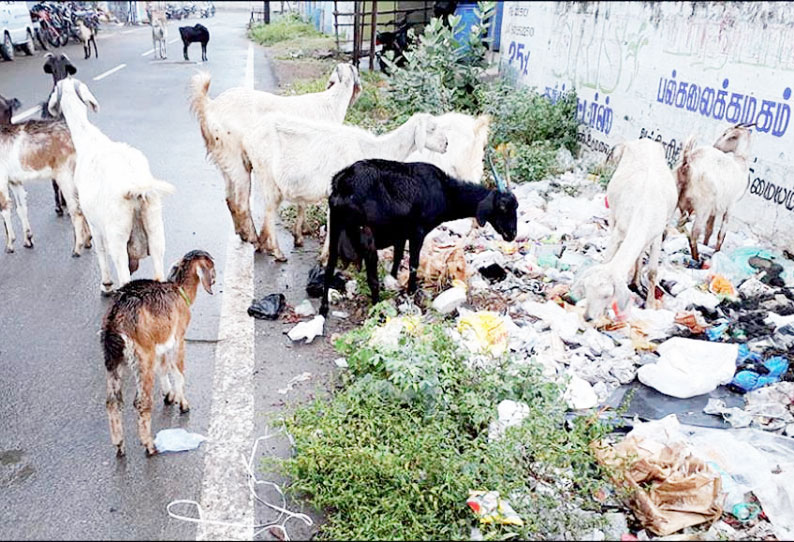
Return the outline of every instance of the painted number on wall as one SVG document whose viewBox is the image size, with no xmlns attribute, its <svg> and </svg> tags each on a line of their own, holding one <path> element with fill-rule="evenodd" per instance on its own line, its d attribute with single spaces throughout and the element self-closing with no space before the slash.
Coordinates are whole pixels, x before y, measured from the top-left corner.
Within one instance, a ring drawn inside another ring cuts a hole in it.
<svg viewBox="0 0 794 542">
<path fill-rule="evenodd" d="M 528 73 L 528 64 L 530 56 L 530 52 L 525 50 L 525 44 L 513 41 L 510 42 L 508 51 L 509 57 L 508 65 L 513 65 L 513 61 L 517 61 L 520 72 L 525 75 Z"/>
</svg>

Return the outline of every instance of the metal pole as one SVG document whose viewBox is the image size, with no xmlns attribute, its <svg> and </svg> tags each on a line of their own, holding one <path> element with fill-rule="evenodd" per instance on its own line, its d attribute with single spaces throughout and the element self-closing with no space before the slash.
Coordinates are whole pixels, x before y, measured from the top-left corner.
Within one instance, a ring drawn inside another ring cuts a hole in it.
<svg viewBox="0 0 794 542">
<path fill-rule="evenodd" d="M 359 41 L 360 27 L 359 23 L 360 9 L 360 2 L 356 0 L 354 2 L 354 12 L 353 45 L 353 62 L 356 67 L 360 66 L 359 65 L 359 55 L 360 51 L 359 46 Z"/>
<path fill-rule="evenodd" d="M 335 32 L 336 48 L 338 54 L 340 51 L 339 34 L 338 17 L 338 0 L 333 0 L 334 8 L 334 26 Z"/>
<path fill-rule="evenodd" d="M 270 4 L 269 0 L 266 0 L 263 2 L 264 6 L 264 20 L 265 24 L 270 24 L 271 20 L 270 19 Z"/>
<path fill-rule="evenodd" d="M 372 0 L 371 21 L 371 29 L 370 44 L 369 55 L 370 71 L 374 71 L 374 63 L 375 53 L 377 22 L 377 0 Z"/>
</svg>

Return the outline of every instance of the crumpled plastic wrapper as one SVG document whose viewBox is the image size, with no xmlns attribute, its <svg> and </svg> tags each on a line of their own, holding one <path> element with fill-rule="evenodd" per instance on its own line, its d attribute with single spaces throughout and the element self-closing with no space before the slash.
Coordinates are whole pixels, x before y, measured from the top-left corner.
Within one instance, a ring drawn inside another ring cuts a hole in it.
<svg viewBox="0 0 794 542">
<path fill-rule="evenodd" d="M 498 491 L 480 491 L 470 490 L 466 503 L 479 518 L 480 522 L 484 524 L 500 524 L 521 526 L 525 523 L 512 508 L 508 502 L 501 498 Z"/>
</svg>

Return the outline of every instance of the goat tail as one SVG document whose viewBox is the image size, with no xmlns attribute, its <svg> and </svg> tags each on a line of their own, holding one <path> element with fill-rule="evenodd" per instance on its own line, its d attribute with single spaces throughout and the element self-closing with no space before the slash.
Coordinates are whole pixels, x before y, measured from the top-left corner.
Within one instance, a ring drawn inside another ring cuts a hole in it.
<svg viewBox="0 0 794 542">
<path fill-rule="evenodd" d="M 689 181 L 689 170 L 692 158 L 692 152 L 694 151 L 696 144 L 695 135 L 690 135 L 687 139 L 682 148 L 680 160 L 674 171 L 679 192 L 679 195 L 683 193 L 685 187 Z"/>
<path fill-rule="evenodd" d="M 153 193 L 156 193 L 160 195 L 168 195 L 176 192 L 176 188 L 170 183 L 153 178 L 151 178 L 148 183 L 134 188 L 127 191 L 124 196 L 126 199 L 145 198 Z"/>
<path fill-rule="evenodd" d="M 208 151 L 212 148 L 214 140 L 209 129 L 206 113 L 207 106 L 210 101 L 208 93 L 211 81 L 211 74 L 206 71 L 201 71 L 191 78 L 190 89 L 190 106 L 191 110 L 198 120 L 203 138 Z"/>
<path fill-rule="evenodd" d="M 687 139 L 682 149 L 682 165 L 690 162 L 691 158 L 692 151 L 694 150 L 696 144 L 695 135 L 690 135 Z"/>
</svg>

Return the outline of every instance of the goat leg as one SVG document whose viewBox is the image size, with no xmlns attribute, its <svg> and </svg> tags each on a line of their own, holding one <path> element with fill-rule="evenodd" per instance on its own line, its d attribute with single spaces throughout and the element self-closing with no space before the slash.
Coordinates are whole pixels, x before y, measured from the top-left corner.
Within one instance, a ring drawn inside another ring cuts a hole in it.
<svg viewBox="0 0 794 542">
<path fill-rule="evenodd" d="M 153 400 L 152 395 L 154 384 L 154 352 L 146 353 L 136 349 L 136 354 L 138 358 L 138 368 L 139 373 L 137 393 L 134 402 L 134 406 L 137 412 L 138 418 L 138 427 L 139 439 L 146 449 L 146 453 L 150 456 L 157 453 L 151 434 L 151 413 Z"/>
<path fill-rule="evenodd" d="M 64 198 L 55 179 L 52 179 L 52 185 L 55 203 L 55 211 L 58 216 L 63 216 L 63 210 L 62 206 L 66 203 Z"/>
<path fill-rule="evenodd" d="M 375 243 L 374 235 L 369 227 L 366 226 L 361 229 L 361 243 L 363 250 L 367 276 L 367 283 L 370 289 L 373 306 L 379 302 L 379 290 L 378 267 L 378 255 Z"/>
<path fill-rule="evenodd" d="M 189 61 L 188 52 L 188 42 L 183 40 L 183 53 L 184 59 L 185 61 Z"/>
<path fill-rule="evenodd" d="M 425 232 L 419 228 L 411 237 L 409 241 L 409 274 L 408 293 L 413 294 L 417 289 L 418 284 L 417 277 L 417 273 L 419 265 L 420 255 L 425 236 Z"/>
<path fill-rule="evenodd" d="M 294 247 L 302 247 L 304 243 L 303 233 L 305 222 L 306 209 L 304 204 L 298 203 L 296 206 L 296 217 L 293 229 Z"/>
<path fill-rule="evenodd" d="M 704 245 L 709 245 L 709 242 L 713 233 L 714 226 L 716 217 L 717 216 L 713 214 L 709 216 L 706 224 L 704 241 Z"/>
<path fill-rule="evenodd" d="M 392 266 L 391 275 L 395 278 L 397 278 L 403 257 L 405 247 L 406 239 L 402 239 L 394 244 L 393 262 Z"/>
<path fill-rule="evenodd" d="M 118 365 L 112 370 L 107 371 L 107 388 L 106 409 L 108 417 L 111 441 L 117 450 L 117 456 L 121 457 L 125 455 L 122 417 L 120 407 L 123 403 L 122 393 L 121 366 Z"/>
<path fill-rule="evenodd" d="M 333 222 L 329 222 L 329 227 L 332 223 L 334 225 L 329 229 L 326 240 L 329 248 L 324 279 L 323 292 L 319 313 L 322 317 L 327 317 L 328 309 L 328 294 L 334 275 L 336 265 L 338 258 L 339 242 L 342 225 L 338 219 Z M 329 218 L 332 213 L 329 209 Z"/>
<path fill-rule="evenodd" d="M 15 235 L 11 219 L 11 205 L 10 196 L 8 190 L 8 184 L 7 180 L 0 179 L 0 213 L 3 217 L 6 235 L 6 253 L 14 253 L 14 248 Z"/>
<path fill-rule="evenodd" d="M 717 240 L 716 250 L 720 252 L 727 231 L 727 227 L 729 219 L 729 213 L 727 210 L 722 216 L 719 230 Z"/>
<path fill-rule="evenodd" d="M 10 187 L 16 202 L 16 208 L 17 214 L 23 226 L 24 240 L 23 245 L 27 248 L 33 248 L 33 237 L 28 215 L 26 191 L 23 185 L 18 183 L 11 183 Z"/>
</svg>

